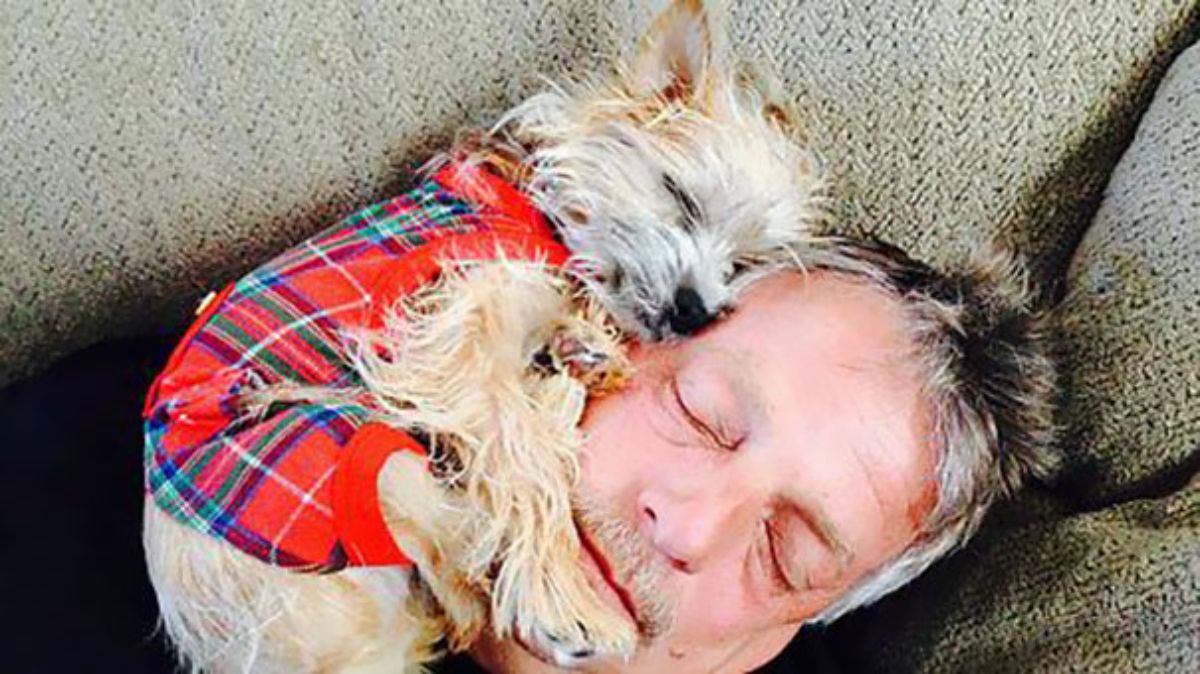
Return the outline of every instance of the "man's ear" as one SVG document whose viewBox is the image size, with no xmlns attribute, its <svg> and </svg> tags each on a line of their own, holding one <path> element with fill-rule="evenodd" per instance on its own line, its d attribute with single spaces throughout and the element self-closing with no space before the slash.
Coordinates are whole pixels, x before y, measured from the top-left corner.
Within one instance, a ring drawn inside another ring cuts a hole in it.
<svg viewBox="0 0 1200 674">
<path fill-rule="evenodd" d="M 668 100 L 690 101 L 698 92 L 703 93 L 710 82 L 713 65 L 713 39 L 707 8 L 702 0 L 673 0 L 670 5 L 657 16 L 639 43 L 631 74 L 638 94 L 646 97 L 660 96 Z"/>
</svg>

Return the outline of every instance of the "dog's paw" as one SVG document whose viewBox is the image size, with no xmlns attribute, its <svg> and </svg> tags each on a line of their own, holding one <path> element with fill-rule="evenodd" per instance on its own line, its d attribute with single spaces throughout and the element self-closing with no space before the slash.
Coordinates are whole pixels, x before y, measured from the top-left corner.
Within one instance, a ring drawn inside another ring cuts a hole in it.
<svg viewBox="0 0 1200 674">
<path fill-rule="evenodd" d="M 533 369 L 544 374 L 564 373 L 582 383 L 590 392 L 606 392 L 620 387 L 627 378 L 629 366 L 620 349 L 619 342 L 613 334 L 582 319 L 576 319 L 563 322 L 555 326 L 541 347 L 534 354 L 531 359 Z"/>
<path fill-rule="evenodd" d="M 514 623 L 514 632 L 531 652 L 543 660 L 559 667 L 579 667 L 596 660 L 615 661 L 626 661 L 631 657 L 639 639 L 638 627 L 624 612 L 602 601 L 587 587 L 580 586 L 578 594 L 567 592 L 553 598 L 558 610 L 544 610 L 536 613 L 537 617 L 527 622 L 518 618 Z M 569 574 L 559 574 L 562 584 L 587 583 L 585 579 Z"/>
<path fill-rule="evenodd" d="M 620 653 L 604 653 L 589 641 L 587 628 L 580 623 L 578 627 L 583 639 L 575 639 L 561 636 L 548 630 L 540 625 L 534 628 L 533 633 L 526 642 L 527 648 L 537 657 L 560 668 L 577 668 L 602 657 L 612 655 L 624 655 Z"/>
<path fill-rule="evenodd" d="M 573 330 L 573 326 L 566 325 L 556 328 L 545 344 L 533 355 L 533 363 L 536 368 L 547 373 L 565 372 L 574 378 L 583 379 L 602 368 L 611 358 L 599 345 L 590 344 L 580 330 Z"/>
</svg>

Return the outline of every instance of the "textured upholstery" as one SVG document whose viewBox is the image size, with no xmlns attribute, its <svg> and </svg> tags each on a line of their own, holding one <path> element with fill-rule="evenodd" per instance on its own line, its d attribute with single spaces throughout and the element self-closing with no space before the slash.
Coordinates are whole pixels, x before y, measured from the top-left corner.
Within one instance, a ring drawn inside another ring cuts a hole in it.
<svg viewBox="0 0 1200 674">
<path fill-rule="evenodd" d="M 183 322 L 193 301 L 209 289 L 363 204 L 396 192 L 407 167 L 421 162 L 465 124 L 484 124 L 538 85 L 537 77 L 601 71 L 616 53 L 629 51 L 652 10 L 640 2 L 525 1 L 218 3 L 74 1 L 65 3 L 2 3 L 0 9 L 0 382 L 104 336 Z M 804 113 L 812 139 L 835 175 L 840 212 L 849 224 L 885 232 L 920 255 L 953 255 L 980 233 L 1006 232 L 1033 255 L 1040 268 L 1059 272 L 1162 69 L 1195 31 L 1194 3 L 1165 0 L 1054 0 L 956 3 L 768 0 L 733 4 L 727 16 L 734 49 L 777 73 Z"/>
<path fill-rule="evenodd" d="M 1141 122 L 1134 140 L 1115 170 L 1096 218 L 1088 229 L 1069 267 L 1063 314 L 1068 397 L 1066 411 L 1069 422 L 1066 483 L 1089 506 L 1160 492 L 1174 478 L 1194 474 L 1200 467 L 1200 45 L 1185 51 L 1171 68 Z"/>
<path fill-rule="evenodd" d="M 1200 50 L 1187 51 L 1154 94 L 1170 62 L 1200 33 L 1200 7 L 1191 0 L 1001 0 L 994 2 L 763 0 L 731 3 L 727 15 L 733 49 L 781 78 L 781 90 L 797 102 L 812 143 L 829 167 L 840 227 L 876 232 L 935 262 L 953 259 L 984 238 L 1003 236 L 1025 251 L 1048 296 L 1063 295 L 1063 348 L 1068 388 L 1063 423 L 1067 464 L 1059 483 L 997 513 L 973 545 L 876 609 L 853 616 L 831 633 L 840 659 L 874 671 L 1198 671 L 1198 490 L 1181 487 L 1200 466 L 1200 201 Z M 275 3 L 126 3 L 74 0 L 64 3 L 0 3 L 0 384 L 103 337 L 183 326 L 198 296 L 358 207 L 400 191 L 408 173 L 467 125 L 485 124 L 541 84 L 536 80 L 603 70 L 614 56 L 629 52 L 653 9 L 640 2 L 339 0 Z"/>
</svg>

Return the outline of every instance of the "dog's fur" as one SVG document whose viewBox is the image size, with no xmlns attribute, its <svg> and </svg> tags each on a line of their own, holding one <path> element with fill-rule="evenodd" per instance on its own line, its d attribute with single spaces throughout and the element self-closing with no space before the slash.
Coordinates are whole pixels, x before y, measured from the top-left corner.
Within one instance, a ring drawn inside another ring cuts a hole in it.
<svg viewBox="0 0 1200 674">
<path fill-rule="evenodd" d="M 404 671 L 431 659 L 433 642 L 444 636 L 454 650 L 467 647 L 489 623 L 501 637 L 515 633 L 538 640 L 566 665 L 583 650 L 611 654 L 630 653 L 636 644 L 636 626 L 601 603 L 584 576 L 570 498 L 577 475 L 578 423 L 587 397 L 618 385 L 626 367 L 617 336 L 602 310 L 540 264 L 500 260 L 445 272 L 438 282 L 402 302 L 381 331 L 354 335 L 352 355 L 381 421 L 430 435 L 432 466 L 412 456 L 392 456 L 379 475 L 380 502 L 386 523 L 403 552 L 415 562 L 416 574 L 390 568 L 358 568 L 322 576 L 298 574 L 267 565 L 177 522 L 147 499 L 145 538 L 148 563 L 168 632 L 194 668 L 215 671 Z M 248 400 L 259 407 L 282 401 L 337 403 L 362 396 L 362 389 L 341 390 L 285 385 L 259 391 Z M 547 344 L 556 345 L 547 368 L 529 366 Z"/>
<path fill-rule="evenodd" d="M 811 243 L 815 226 L 823 219 L 824 185 L 816 159 L 804 145 L 795 113 L 773 94 L 774 81 L 744 65 L 732 63 L 702 1 L 675 1 L 654 21 L 633 62 L 612 79 L 578 82 L 537 94 L 506 114 L 478 148 L 467 145 L 466 159 L 497 166 L 526 191 L 553 221 L 603 301 L 624 327 L 648 340 L 687 335 L 705 326 L 733 305 L 738 293 L 765 270 L 792 260 Z"/>
<path fill-rule="evenodd" d="M 577 476 L 578 424 L 587 396 L 609 390 L 626 372 L 610 313 L 621 327 L 650 340 L 689 335 L 731 308 L 740 289 L 775 267 L 794 265 L 820 215 L 821 184 L 813 158 L 799 143 L 794 121 L 746 72 L 736 73 L 718 47 L 704 7 L 696 0 L 680 0 L 662 13 L 644 38 L 638 56 L 613 81 L 554 89 L 523 102 L 490 131 L 452 150 L 446 157 L 489 166 L 529 194 L 554 223 L 575 255 L 574 269 L 588 292 L 535 264 L 502 261 L 463 268 L 405 302 L 382 332 L 353 335 L 347 345 L 382 421 L 425 433 L 432 439 L 431 468 L 412 456 L 393 456 L 379 476 L 381 508 L 400 548 L 415 561 L 415 571 L 364 567 L 316 577 L 268 566 L 174 521 L 147 499 L 145 533 L 146 556 L 168 633 L 192 668 L 205 671 L 354 672 L 419 670 L 443 637 L 452 649 L 467 648 L 485 627 L 501 637 L 517 635 L 565 666 L 595 655 L 629 656 L 637 644 L 639 627 L 602 602 L 584 578 L 571 496 Z M 279 386 L 257 393 L 257 404 L 288 400 L 335 401 L 365 393 Z M 550 344 L 551 369 L 530 366 Z"/>
</svg>

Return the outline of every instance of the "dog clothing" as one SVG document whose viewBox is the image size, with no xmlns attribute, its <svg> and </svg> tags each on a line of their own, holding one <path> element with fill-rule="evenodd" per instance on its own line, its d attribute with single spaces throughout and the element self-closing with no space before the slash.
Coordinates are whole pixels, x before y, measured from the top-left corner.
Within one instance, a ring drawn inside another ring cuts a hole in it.
<svg viewBox="0 0 1200 674">
<path fill-rule="evenodd" d="M 279 383 L 345 388 L 360 383 L 346 355 L 346 329 L 379 327 L 395 301 L 437 277 L 443 260 L 491 259 L 501 252 L 509 259 L 543 260 L 561 266 L 569 255 L 528 199 L 494 174 L 463 164 L 452 164 L 406 195 L 368 207 L 288 251 L 210 297 L 150 389 L 145 405 L 145 487 L 157 505 L 181 522 L 220 539 L 265 562 L 292 569 L 325 572 L 349 566 L 406 565 L 410 563 L 395 545 L 380 513 L 375 479 L 386 458 L 396 451 L 426 452 L 423 446 L 406 433 L 371 419 L 370 402 L 272 404 L 265 413 L 250 414 L 238 398 L 254 387 Z"/>
</svg>

